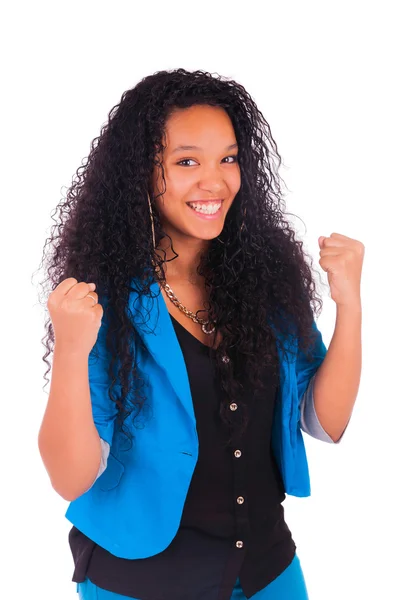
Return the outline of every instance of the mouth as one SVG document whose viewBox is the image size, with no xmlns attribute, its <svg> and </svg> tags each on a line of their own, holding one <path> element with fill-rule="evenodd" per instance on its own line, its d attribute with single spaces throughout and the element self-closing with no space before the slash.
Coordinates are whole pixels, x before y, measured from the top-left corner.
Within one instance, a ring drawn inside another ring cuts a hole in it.
<svg viewBox="0 0 400 600">
<path fill-rule="evenodd" d="M 217 218 L 220 214 L 223 201 L 222 199 L 216 199 L 218 200 L 188 202 L 187 205 L 191 210 L 194 213 L 201 218 L 210 219 Z"/>
</svg>

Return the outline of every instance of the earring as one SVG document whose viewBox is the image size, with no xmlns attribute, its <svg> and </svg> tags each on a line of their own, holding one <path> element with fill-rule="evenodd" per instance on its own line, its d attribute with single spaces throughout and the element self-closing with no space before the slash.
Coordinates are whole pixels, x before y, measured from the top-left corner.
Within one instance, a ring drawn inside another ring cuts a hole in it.
<svg viewBox="0 0 400 600">
<path fill-rule="evenodd" d="M 154 221 L 150 198 L 149 194 L 147 193 L 151 223 L 152 235 L 153 248 L 153 252 L 155 252 L 156 246 L 155 236 Z M 156 264 L 154 258 L 152 257 L 151 261 L 154 268 L 154 271 L 156 278 L 158 275 L 161 271 L 160 266 Z"/>
<path fill-rule="evenodd" d="M 150 197 L 148 193 L 147 194 L 148 201 L 150 214 L 152 233 L 153 249 L 154 251 L 156 246 L 155 239 L 155 235 L 154 224 L 153 213 L 151 205 Z"/>
</svg>

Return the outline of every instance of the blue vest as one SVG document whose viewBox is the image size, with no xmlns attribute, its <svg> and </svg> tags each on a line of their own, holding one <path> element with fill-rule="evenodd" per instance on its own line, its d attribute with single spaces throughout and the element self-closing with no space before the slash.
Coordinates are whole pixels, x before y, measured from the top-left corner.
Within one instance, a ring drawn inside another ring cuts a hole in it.
<svg viewBox="0 0 400 600">
<path fill-rule="evenodd" d="M 183 355 L 163 297 L 157 282 L 152 282 L 151 289 L 157 297 L 139 296 L 136 291 L 130 294 L 129 305 L 136 328 L 146 347 L 146 352 L 137 345 L 138 367 L 146 399 L 144 412 L 138 415 L 132 428 L 134 438 L 132 448 L 126 452 L 126 437 L 115 427 L 116 405 L 108 397 L 109 378 L 107 374 L 109 356 L 106 350 L 104 323 L 100 328 L 96 344 L 100 357 L 96 361 L 89 355 L 89 380 L 94 422 L 100 436 L 111 445 L 107 468 L 90 489 L 69 504 L 65 517 L 93 541 L 116 556 L 129 559 L 145 558 L 159 553 L 168 547 L 177 533 L 187 493 L 198 457 L 199 446 L 189 380 Z M 300 400 L 310 380 L 322 362 L 327 350 L 314 320 L 313 326 L 318 335 L 311 363 L 298 348 L 298 341 L 294 335 L 281 340 L 292 353 L 285 358 L 278 346 L 280 365 L 280 400 L 276 405 L 272 430 L 272 447 L 287 494 L 302 497 L 310 495 L 310 482 L 305 448 L 300 425 Z"/>
</svg>

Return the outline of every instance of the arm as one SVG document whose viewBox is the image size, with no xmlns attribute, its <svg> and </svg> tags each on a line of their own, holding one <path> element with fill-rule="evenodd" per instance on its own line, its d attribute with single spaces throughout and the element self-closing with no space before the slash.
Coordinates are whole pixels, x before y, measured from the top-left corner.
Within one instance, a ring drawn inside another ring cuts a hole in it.
<svg viewBox="0 0 400 600">
<path fill-rule="evenodd" d="M 38 440 L 40 453 L 54 489 L 66 500 L 71 500 L 83 490 L 95 476 L 99 466 L 101 454 L 101 443 L 92 418 L 88 377 L 88 357 L 80 354 L 65 353 L 55 346 L 53 363 L 50 394 L 40 430 Z"/>
<path fill-rule="evenodd" d="M 55 346 L 50 395 L 39 434 L 39 449 L 54 488 L 65 500 L 73 500 L 89 489 L 100 472 L 102 467 L 104 441 L 111 445 L 117 408 L 108 396 L 109 379 L 108 368 L 109 357 L 105 347 L 105 327 L 102 323 L 95 346 L 98 350 L 99 357 L 94 356 L 94 348 L 89 356 L 77 354 L 65 353 Z"/>
<path fill-rule="evenodd" d="M 325 423 L 321 422 L 320 415 L 316 407 L 315 390 L 317 378 L 322 371 L 322 365 L 325 364 L 326 358 L 331 351 L 332 345 L 332 341 L 328 351 L 327 350 L 315 321 L 313 321 L 313 328 L 316 333 L 316 340 L 312 352 L 312 362 L 307 360 L 303 352 L 299 350 L 296 361 L 296 371 L 298 391 L 300 400 L 299 415 L 300 428 L 305 432 L 316 439 L 330 443 L 339 443 L 342 439 L 350 419 L 350 414 L 338 435 L 333 435 Z M 342 326 L 345 323 L 341 321 Z"/>
<path fill-rule="evenodd" d="M 342 440 L 344 433 L 347 429 L 347 425 L 339 439 L 333 440 L 323 428 L 316 414 L 314 396 L 314 385 L 316 374 L 311 379 L 305 393 L 304 393 L 300 403 L 300 428 L 306 433 L 312 437 L 321 441 L 324 441 L 328 443 L 338 443 Z"/>
<path fill-rule="evenodd" d="M 334 441 L 339 441 L 350 419 L 357 395 L 360 381 L 362 356 L 361 345 L 361 326 L 362 318 L 361 303 L 350 306 L 337 305 L 337 312 L 335 330 L 326 355 L 315 376 L 314 392 L 315 411 L 321 425 Z"/>
</svg>

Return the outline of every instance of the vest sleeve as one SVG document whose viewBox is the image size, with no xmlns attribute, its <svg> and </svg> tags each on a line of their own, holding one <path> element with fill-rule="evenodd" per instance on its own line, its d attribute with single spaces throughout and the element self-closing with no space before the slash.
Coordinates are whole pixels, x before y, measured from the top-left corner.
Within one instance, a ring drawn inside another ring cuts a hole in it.
<svg viewBox="0 0 400 600">
<path fill-rule="evenodd" d="M 90 487 L 85 491 L 87 491 L 92 488 L 95 482 L 105 470 L 107 466 L 107 462 L 110 451 L 110 445 L 105 441 L 106 440 L 100 439 L 101 445 L 101 459 L 99 469 L 97 474 L 93 482 Z"/>
</svg>

